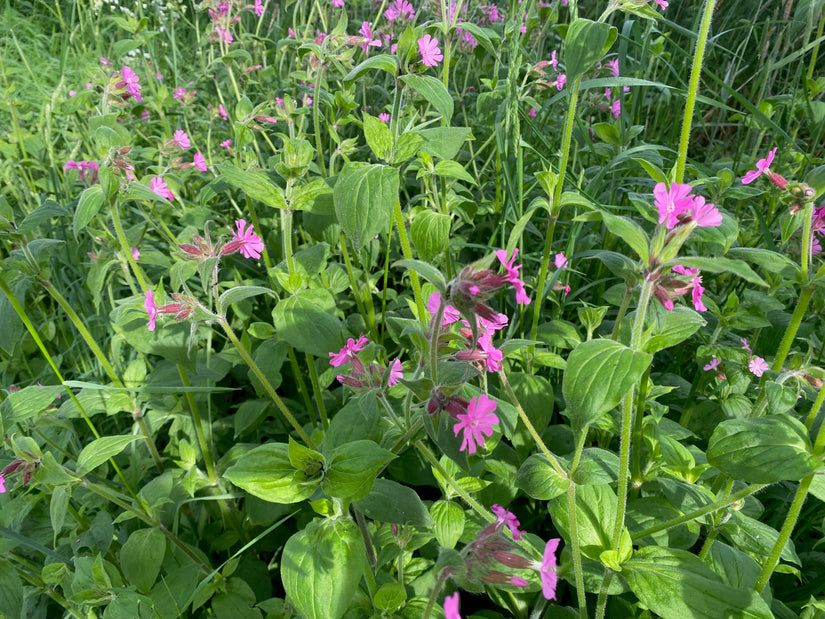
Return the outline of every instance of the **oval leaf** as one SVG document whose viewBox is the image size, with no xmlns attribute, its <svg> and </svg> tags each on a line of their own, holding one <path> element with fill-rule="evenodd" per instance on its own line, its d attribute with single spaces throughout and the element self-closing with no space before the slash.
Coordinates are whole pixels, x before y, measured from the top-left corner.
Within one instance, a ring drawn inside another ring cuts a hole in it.
<svg viewBox="0 0 825 619">
<path fill-rule="evenodd" d="M 348 162 L 339 175 L 333 191 L 333 199 L 336 216 L 340 225 L 358 253 L 364 242 L 371 240 L 378 234 L 388 230 L 391 216 L 395 203 L 398 198 L 399 184 L 398 169 L 378 164 L 369 164 L 361 162 Z"/>
<path fill-rule="evenodd" d="M 77 460 L 76 473 L 81 476 L 93 470 L 107 460 L 119 454 L 131 443 L 141 438 L 140 436 L 134 435 L 123 436 L 114 436 L 102 437 L 93 441 L 82 450 Z"/>
<path fill-rule="evenodd" d="M 301 501 L 312 495 L 320 480 L 303 483 L 295 482 L 296 469 L 290 462 L 288 445 L 280 443 L 267 443 L 243 454 L 224 474 L 224 478 L 253 495 L 266 501 L 286 504 Z"/>
<path fill-rule="evenodd" d="M 452 97 L 442 81 L 432 76 L 408 74 L 399 77 L 398 79 L 414 89 L 443 116 L 448 124 L 451 120 L 454 108 L 454 103 Z"/>
<path fill-rule="evenodd" d="M 751 483 L 772 483 L 784 480 L 798 481 L 820 468 L 822 464 L 811 455 L 811 445 L 804 425 L 792 417 L 775 415 L 766 417 L 728 420 L 721 423 L 711 436 L 707 452 L 708 462 L 733 478 Z"/>
</svg>

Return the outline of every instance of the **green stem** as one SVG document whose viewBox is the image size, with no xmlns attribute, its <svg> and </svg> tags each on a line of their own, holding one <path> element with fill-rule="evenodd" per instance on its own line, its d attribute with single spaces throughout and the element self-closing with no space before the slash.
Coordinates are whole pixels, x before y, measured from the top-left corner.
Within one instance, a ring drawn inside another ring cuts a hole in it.
<svg viewBox="0 0 825 619">
<path fill-rule="evenodd" d="M 523 409 L 507 378 L 505 371 L 500 368 L 498 374 L 507 392 L 513 405 L 516 409 L 520 419 L 525 426 L 538 447 L 546 457 L 549 463 L 558 474 L 563 478 L 568 478 L 568 474 L 549 450 Z"/>
<path fill-rule="evenodd" d="M 436 471 L 437 471 L 456 494 L 461 497 L 464 501 L 484 518 L 490 522 L 494 522 L 495 518 L 490 511 L 486 509 L 472 497 L 469 494 L 465 489 L 458 484 L 440 463 L 436 457 L 428 447 L 420 440 L 414 444 L 420 453 L 425 457 Z"/>
<path fill-rule="evenodd" d="M 803 282 L 808 282 L 808 274 L 811 255 L 811 238 L 813 211 L 813 203 L 810 201 L 806 201 L 803 211 L 803 217 L 804 221 L 801 254 L 801 276 Z"/>
<path fill-rule="evenodd" d="M 596 619 L 604 619 L 606 610 L 606 606 L 608 595 L 609 586 L 614 574 L 612 570 L 605 568 L 605 574 L 601 584 L 597 599 L 595 615 Z"/>
<path fill-rule="evenodd" d="M 429 597 L 427 605 L 422 616 L 422 619 L 429 619 L 437 597 L 449 575 L 446 570 L 442 571 L 437 580 Z"/>
<path fill-rule="evenodd" d="M 187 390 L 185 394 L 193 420 L 193 425 L 210 482 L 216 483 L 217 479 L 215 473 L 212 455 L 207 443 L 202 421 L 199 412 L 193 393 Z M 178 364 L 177 367 L 183 386 L 186 387 L 191 387 L 187 371 L 182 365 Z"/>
<path fill-rule="evenodd" d="M 323 401 L 323 392 L 320 386 L 318 375 L 313 356 L 308 353 L 306 355 L 306 359 L 316 404 L 324 431 L 329 428 L 329 422 L 324 402 Z"/>
<path fill-rule="evenodd" d="M 698 93 L 700 77 L 706 46 L 716 0 L 706 0 L 697 40 L 689 83 L 681 132 L 679 149 L 676 167 L 675 182 L 682 183 L 684 175 L 695 104 Z"/>
<path fill-rule="evenodd" d="M 805 425 L 808 430 L 810 430 L 817 415 L 825 399 L 825 388 L 821 388 L 819 393 L 815 401 L 812 406 L 808 416 L 805 422 Z"/>
<path fill-rule="evenodd" d="M 800 326 L 814 290 L 812 286 L 806 286 L 802 290 L 798 299 L 792 316 L 776 354 L 771 370 L 777 372 L 781 370 Z"/>
<path fill-rule="evenodd" d="M 287 421 L 310 449 L 317 450 L 317 447 L 303 429 L 278 395 L 268 379 L 236 336 L 230 327 L 226 319 L 222 317 L 219 322 L 225 333 L 245 362 L 259 380 L 276 406 Z"/>
<path fill-rule="evenodd" d="M 412 253 L 409 241 L 407 236 L 399 199 L 395 201 L 394 215 L 402 249 L 402 253 L 405 259 L 412 259 Z M 424 320 L 425 312 L 425 306 L 423 301 L 421 287 L 417 273 L 410 271 L 409 273 L 413 289 L 419 320 Z"/>
<path fill-rule="evenodd" d="M 613 330 L 611 334 L 611 339 L 615 341 L 618 337 L 621 323 L 627 311 L 633 292 L 633 288 L 627 285 L 626 291 L 621 304 L 619 308 Z"/>
<path fill-rule="evenodd" d="M 769 484 L 756 484 L 747 487 L 733 494 L 727 495 L 723 498 L 688 513 L 660 523 L 637 532 L 634 536 L 634 540 L 640 540 L 648 536 L 691 521 L 729 506 L 765 488 Z"/>
<path fill-rule="evenodd" d="M 571 479 L 567 491 L 568 512 L 569 522 L 569 531 L 571 546 L 571 553 L 573 561 L 577 596 L 579 607 L 579 614 L 582 619 L 588 619 L 586 595 L 584 586 L 582 562 L 579 537 L 578 533 L 576 499 L 576 485 Z"/>
<path fill-rule="evenodd" d="M 643 429 L 644 411 L 646 403 L 647 389 L 651 369 L 649 365 L 641 379 L 636 401 L 631 446 L 632 465 L 631 470 L 631 484 L 635 497 L 642 482 L 641 461 L 641 447 L 643 439 Z"/>
<path fill-rule="evenodd" d="M 281 217 L 282 235 L 283 257 L 287 264 L 289 274 L 292 275 L 295 269 L 294 265 L 292 247 L 292 234 L 293 212 L 287 208 L 280 211 Z"/>
<path fill-rule="evenodd" d="M 121 251 L 135 276 L 143 292 L 151 288 L 151 284 L 140 266 L 132 255 L 130 247 L 123 228 L 119 213 L 119 205 L 116 199 L 114 200 L 111 208 L 113 221 L 117 238 L 121 247 Z"/>
<path fill-rule="evenodd" d="M 544 299 L 544 289 L 549 269 L 549 260 L 555 224 L 560 210 L 560 201 L 563 190 L 567 164 L 569 159 L 570 149 L 580 85 L 580 78 L 576 78 L 571 86 L 564 132 L 562 139 L 562 152 L 559 167 L 559 174 L 549 217 L 549 222 L 538 282 L 536 303 L 534 309 L 530 340 L 536 340 L 540 312 Z"/>
</svg>

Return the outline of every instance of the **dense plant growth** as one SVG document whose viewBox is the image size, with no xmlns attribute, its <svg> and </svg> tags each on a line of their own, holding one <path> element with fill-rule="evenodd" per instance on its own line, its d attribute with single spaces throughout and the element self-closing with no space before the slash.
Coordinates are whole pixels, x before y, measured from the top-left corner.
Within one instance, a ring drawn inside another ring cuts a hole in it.
<svg viewBox="0 0 825 619">
<path fill-rule="evenodd" d="M 824 0 L 726 2 L 398 0 L 168 0 L 164 2 L 0 1 L 0 180 L 0 421 L 0 615 L 10 617 L 217 618 L 502 617 L 819 617 L 825 610 L 824 326 L 825 138 Z"/>
</svg>

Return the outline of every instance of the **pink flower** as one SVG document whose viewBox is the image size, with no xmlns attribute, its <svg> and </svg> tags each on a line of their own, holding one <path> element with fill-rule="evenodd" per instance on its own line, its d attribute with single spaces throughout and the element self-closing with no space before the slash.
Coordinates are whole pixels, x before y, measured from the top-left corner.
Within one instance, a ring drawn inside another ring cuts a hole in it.
<svg viewBox="0 0 825 619">
<path fill-rule="evenodd" d="M 535 107 L 531 107 L 528 113 L 528 114 L 531 118 L 535 118 L 537 114 L 536 108 Z"/>
<path fill-rule="evenodd" d="M 751 354 L 753 354 L 748 342 L 748 340 L 744 338 L 740 338 L 740 344 L 741 342 L 743 348 Z"/>
<path fill-rule="evenodd" d="M 423 38 L 418 39 L 419 50 L 422 58 L 422 62 L 423 66 L 434 67 L 444 59 L 438 46 L 438 39 L 432 37 L 427 33 Z"/>
<path fill-rule="evenodd" d="M 497 516 L 498 524 L 506 524 L 512 533 L 514 540 L 519 541 L 522 539 L 521 534 L 525 532 L 519 530 L 520 522 L 514 514 L 496 504 L 491 506 L 491 511 Z"/>
<path fill-rule="evenodd" d="M 141 86 L 139 83 L 139 78 L 129 66 L 124 66 L 121 71 L 121 75 L 128 93 L 139 102 L 142 101 L 141 90 Z"/>
<path fill-rule="evenodd" d="M 694 196 L 691 208 L 691 220 L 696 222 L 697 227 L 716 227 L 721 225 L 722 221 L 721 213 L 716 209 L 712 203 L 706 203 L 704 197 L 700 196 Z"/>
<path fill-rule="evenodd" d="M 218 108 L 219 114 L 222 120 L 227 121 L 228 119 L 228 115 L 226 110 L 222 104 L 219 104 Z"/>
<path fill-rule="evenodd" d="M 380 120 L 385 123 L 389 122 L 391 118 L 390 114 L 386 113 L 380 113 L 378 116 L 379 120 Z"/>
<path fill-rule="evenodd" d="M 774 147 L 768 154 L 767 158 L 761 159 L 756 163 L 757 170 L 748 171 L 742 178 L 742 184 L 749 184 L 761 175 L 767 172 L 774 158 L 778 148 Z"/>
<path fill-rule="evenodd" d="M 518 248 L 515 248 L 512 256 L 508 262 L 507 257 L 506 250 L 500 250 L 496 251 L 496 256 L 503 265 L 507 271 L 507 276 L 508 280 L 514 287 L 516 291 L 516 302 L 525 305 L 530 304 L 531 300 L 524 289 L 524 282 L 521 280 L 519 271 L 523 265 L 515 266 L 513 264 L 518 254 Z"/>
<path fill-rule="evenodd" d="M 230 138 L 219 144 L 222 147 L 226 148 L 230 148 L 232 144 L 232 140 Z"/>
<path fill-rule="evenodd" d="M 557 253 L 554 258 L 554 263 L 557 269 L 565 268 L 568 264 L 568 260 L 563 253 Z"/>
<path fill-rule="evenodd" d="M 186 92 L 185 88 L 180 87 L 173 90 L 173 98 L 182 101 L 184 101 L 186 97 L 187 92 Z"/>
<path fill-rule="evenodd" d="M 671 268 L 675 272 L 687 276 L 691 276 L 696 275 L 700 272 L 698 268 L 687 268 L 681 265 L 676 265 Z"/>
<path fill-rule="evenodd" d="M 756 377 L 761 377 L 766 370 L 768 370 L 768 366 L 766 362 L 763 358 L 758 356 L 755 356 L 750 359 L 749 365 L 749 369 Z"/>
<path fill-rule="evenodd" d="M 150 182 L 150 189 L 158 195 L 169 200 L 173 200 L 175 199 L 174 195 L 165 182 L 162 177 L 153 177 Z"/>
<path fill-rule="evenodd" d="M 138 248 L 134 246 L 131 250 L 131 254 L 134 260 L 138 261 L 140 257 L 140 252 Z"/>
<path fill-rule="evenodd" d="M 77 92 L 73 90 L 69 90 L 68 92 L 68 96 L 71 97 L 72 97 L 76 96 Z"/>
<path fill-rule="evenodd" d="M 546 544 L 539 570 L 542 587 L 542 592 L 545 599 L 550 600 L 555 599 L 557 580 L 556 565 L 557 565 L 555 553 L 561 540 L 557 538 L 549 540 Z"/>
<path fill-rule="evenodd" d="M 173 143 L 178 146 L 183 150 L 188 149 L 191 145 L 190 139 L 186 132 L 182 130 L 176 130 L 173 139 Z"/>
<path fill-rule="evenodd" d="M 5 483 L 5 479 L 1 473 L 0 476 L 0 494 L 5 493 L 6 493 Z"/>
<path fill-rule="evenodd" d="M 445 619 L 463 619 L 459 613 L 459 593 L 456 591 L 453 595 L 445 597 L 443 604 Z"/>
<path fill-rule="evenodd" d="M 456 322 L 459 318 L 460 314 L 458 310 L 451 305 L 447 304 L 443 312 L 441 324 L 443 326 Z M 441 297 L 440 293 L 436 292 L 431 294 L 427 303 L 427 308 L 431 315 L 435 315 L 441 302 Z"/>
<path fill-rule="evenodd" d="M 566 79 L 566 74 L 562 73 L 558 75 L 556 83 L 556 87 L 558 91 L 562 90 L 564 87 L 566 83 L 567 77 Z"/>
<path fill-rule="evenodd" d="M 482 393 L 480 396 L 472 398 L 467 408 L 467 413 L 456 416 L 459 421 L 453 428 L 456 436 L 463 430 L 463 440 L 460 451 L 468 450 L 470 454 L 475 454 L 478 446 L 484 446 L 485 438 L 493 435 L 493 426 L 499 423 L 498 417 L 493 413 L 497 407 L 497 403 Z"/>
<path fill-rule="evenodd" d="M 264 9 L 265 10 L 263 5 L 262 0 L 255 0 L 254 8 L 254 12 L 257 17 L 261 17 L 264 13 Z"/>
<path fill-rule="evenodd" d="M 553 68 L 553 69 L 557 71 L 559 62 L 557 56 L 557 50 L 553 49 L 551 53 L 551 57 L 550 61 L 549 61 Z"/>
<path fill-rule="evenodd" d="M 359 33 L 367 40 L 360 45 L 361 49 L 365 51 L 369 56 L 369 47 L 373 45 L 373 47 L 382 45 L 380 39 L 372 39 L 371 24 L 367 21 L 363 21 Z"/>
<path fill-rule="evenodd" d="M 611 107 L 611 111 L 614 116 L 614 118 L 618 118 L 621 114 L 621 103 L 619 99 L 617 99 L 612 103 Z"/>
<path fill-rule="evenodd" d="M 228 28 L 224 28 L 216 25 L 214 31 L 217 36 L 219 40 L 223 41 L 226 46 L 230 45 L 233 41 L 233 37 L 231 33 Z"/>
<path fill-rule="evenodd" d="M 344 7 L 345 2 L 343 1 L 345 0 L 331 0 L 333 7 L 340 8 Z"/>
<path fill-rule="evenodd" d="M 104 57 L 100 57 L 99 60 L 103 65 L 111 66 L 112 64 L 111 62 Z"/>
<path fill-rule="evenodd" d="M 704 371 L 711 371 L 715 370 L 721 364 L 721 360 L 713 356 L 711 362 L 702 367 Z"/>
<path fill-rule="evenodd" d="M 705 290 L 705 288 L 701 286 L 702 278 L 697 276 L 690 281 L 693 286 L 692 291 L 692 301 L 696 310 L 701 312 L 707 310 L 702 301 L 702 295 Z"/>
<path fill-rule="evenodd" d="M 145 291 L 145 298 L 144 307 L 148 314 L 149 318 L 147 327 L 150 332 L 155 330 L 156 324 L 156 318 L 159 310 L 155 304 L 153 292 L 150 288 Z"/>
<path fill-rule="evenodd" d="M 264 244 L 261 239 L 255 233 L 253 226 L 246 227 L 246 220 L 235 220 L 236 230 L 233 230 L 233 241 L 240 242 L 239 250 L 242 255 L 247 258 L 259 259 L 261 256 L 261 252 L 264 248 Z"/>
<path fill-rule="evenodd" d="M 388 386 L 392 387 L 398 384 L 399 380 L 403 378 L 403 368 L 401 363 L 398 359 L 394 359 L 390 364 L 388 368 L 389 370 Z"/>
<path fill-rule="evenodd" d="M 669 190 L 664 183 L 657 183 L 653 191 L 655 198 L 656 198 L 654 203 L 658 210 L 659 214 L 659 224 L 665 223 L 667 229 L 670 230 L 678 223 L 678 216 L 691 208 L 694 199 L 689 195 L 691 190 L 691 186 L 686 184 L 671 183 Z"/>
<path fill-rule="evenodd" d="M 334 368 L 348 363 L 355 357 L 357 352 L 364 350 L 369 340 L 362 334 L 356 342 L 352 337 L 348 339 L 344 347 L 337 353 L 329 353 L 330 359 L 330 363 Z"/>
<path fill-rule="evenodd" d="M 207 171 L 207 167 L 204 156 L 200 152 L 196 152 L 194 156 L 193 161 L 194 166 L 200 171 L 203 172 Z"/>
<path fill-rule="evenodd" d="M 619 77 L 619 62 L 618 58 L 613 58 L 605 63 L 605 67 L 606 66 L 610 74 L 615 77 Z"/>
<path fill-rule="evenodd" d="M 656 2 L 663 10 L 667 8 L 669 4 L 666 0 L 655 0 Z"/>
<path fill-rule="evenodd" d="M 478 338 L 478 345 L 485 357 L 485 367 L 488 372 L 498 372 L 502 367 L 503 354 L 502 351 L 495 348 L 492 343 L 492 331 L 487 331 L 485 334 Z"/>
<path fill-rule="evenodd" d="M 384 13 L 384 17 L 392 24 L 399 18 L 410 20 L 414 19 L 414 7 L 406 0 L 394 0 L 389 7 Z"/>
</svg>

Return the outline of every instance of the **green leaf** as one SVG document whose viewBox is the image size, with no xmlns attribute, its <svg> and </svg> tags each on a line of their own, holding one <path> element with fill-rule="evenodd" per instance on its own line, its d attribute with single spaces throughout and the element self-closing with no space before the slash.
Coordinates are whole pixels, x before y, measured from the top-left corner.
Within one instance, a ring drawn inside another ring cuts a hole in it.
<svg viewBox="0 0 825 619">
<path fill-rule="evenodd" d="M 445 249 L 448 240 L 451 223 L 451 216 L 428 210 L 424 210 L 416 214 L 411 225 L 410 234 L 412 241 L 422 260 L 427 262 L 431 261 Z"/>
<path fill-rule="evenodd" d="M 429 75 L 406 74 L 399 77 L 399 80 L 415 90 L 442 115 L 448 124 L 451 120 L 454 108 L 454 103 L 451 95 L 441 80 Z"/>
<path fill-rule="evenodd" d="M 564 55 L 568 82 L 572 83 L 583 75 L 605 55 L 617 37 L 618 33 L 616 28 L 601 22 L 595 22 L 585 19 L 576 19 L 570 24 L 565 37 L 565 51 Z"/>
<path fill-rule="evenodd" d="M 278 337 L 302 352 L 307 352 L 318 357 L 326 358 L 328 353 L 340 349 L 343 342 L 344 334 L 343 326 L 340 320 L 330 313 L 308 299 L 301 296 L 294 296 L 283 300 L 275 307 L 272 313 L 273 321 L 278 333 Z"/>
<path fill-rule="evenodd" d="M 386 71 L 390 73 L 394 76 L 398 73 L 398 62 L 395 56 L 387 54 L 380 54 L 368 58 L 352 69 L 344 78 L 344 82 L 348 85 L 352 82 L 373 69 Z"/>
<path fill-rule="evenodd" d="M 729 272 L 751 283 L 767 287 L 767 283 L 752 270 L 746 263 L 741 260 L 736 260 L 720 257 L 709 258 L 703 257 L 694 257 L 686 256 L 677 258 L 668 262 L 665 266 L 673 266 L 678 264 L 690 268 L 698 268 L 704 271 L 715 273 L 725 272 Z"/>
<path fill-rule="evenodd" d="M 738 511 L 729 510 L 730 519 L 719 526 L 719 530 L 740 550 L 755 555 L 758 559 L 767 558 L 775 546 L 779 537 L 779 533 L 776 529 L 753 518 L 747 516 Z M 801 565 L 801 561 L 795 550 L 793 539 L 788 539 L 781 552 L 780 558 L 787 562 Z"/>
<path fill-rule="evenodd" d="M 741 551 L 714 539 L 711 545 L 709 553 L 705 556 L 704 561 L 726 584 L 742 589 L 753 589 L 761 569 L 759 565 L 752 557 Z"/>
<path fill-rule="evenodd" d="M 125 199 L 130 199 L 145 202 L 155 202 L 168 205 L 172 203 L 166 198 L 161 196 L 153 191 L 145 185 L 134 182 L 129 184 L 125 193 Z"/>
<path fill-rule="evenodd" d="M 618 456 L 612 452 L 596 447 L 583 449 L 579 464 L 571 479 L 579 486 L 610 484 L 618 480 L 619 462 Z"/>
<path fill-rule="evenodd" d="M 94 185 L 83 190 L 74 214 L 73 223 L 73 231 L 75 236 L 88 225 L 101 209 L 104 199 L 102 188 L 100 185 Z"/>
<path fill-rule="evenodd" d="M 253 495 L 266 501 L 285 504 L 299 502 L 311 496 L 318 485 L 318 481 L 305 483 L 301 480 L 295 481 L 296 468 L 290 463 L 288 445 L 281 443 L 267 443 L 241 455 L 237 462 L 225 471 L 224 478 Z"/>
<path fill-rule="evenodd" d="M 76 474 L 82 476 L 93 470 L 107 460 L 121 453 L 128 445 L 143 437 L 136 435 L 119 435 L 117 436 L 107 436 L 96 439 L 84 447 L 77 459 Z"/>
<path fill-rule="evenodd" d="M 407 598 L 405 586 L 401 583 L 397 582 L 383 584 L 376 593 L 374 599 L 376 608 L 383 611 L 393 611 L 399 608 L 403 605 Z"/>
<path fill-rule="evenodd" d="M 460 505 L 452 501 L 438 500 L 430 507 L 430 514 L 434 523 L 433 529 L 439 545 L 444 548 L 454 548 L 463 533 L 465 525 L 465 516 L 464 511 Z"/>
<path fill-rule="evenodd" d="M 23 619 L 24 589 L 23 584 L 13 564 L 5 559 L 0 559 L 0 614 L 11 619 Z"/>
<path fill-rule="evenodd" d="M 762 268 L 765 272 L 774 274 L 783 273 L 787 276 L 791 277 L 795 274 L 800 271 L 799 266 L 786 255 L 760 248 L 740 247 L 736 247 L 731 249 L 728 253 L 743 260 L 756 264 Z"/>
<path fill-rule="evenodd" d="M 434 157 L 437 157 L 444 160 L 449 160 L 454 158 L 462 148 L 464 142 L 472 138 L 472 133 L 470 128 L 460 127 L 440 127 L 421 130 L 416 133 L 423 137 L 425 141 L 421 148 L 422 152 Z"/>
<path fill-rule="evenodd" d="M 166 549 L 166 538 L 158 528 L 146 528 L 134 531 L 123 545 L 120 552 L 120 567 L 128 582 L 136 587 L 139 591 L 146 592 L 152 587 L 159 573 Z"/>
<path fill-rule="evenodd" d="M 583 554 L 589 558 L 597 560 L 602 551 L 612 549 L 611 538 L 616 515 L 616 494 L 609 485 L 576 487 L 576 516 L 579 539 Z M 570 538 L 570 520 L 567 505 L 566 495 L 548 501 L 548 510 L 555 525 L 564 539 L 569 542 Z"/>
<path fill-rule="evenodd" d="M 646 335 L 645 340 L 642 346 L 643 350 L 651 354 L 676 345 L 687 339 L 695 333 L 702 327 L 707 324 L 704 318 L 697 312 L 687 307 L 677 306 L 672 311 L 668 311 L 654 303 L 655 308 L 650 314 L 653 318 L 653 324 Z"/>
<path fill-rule="evenodd" d="M 820 468 L 823 464 L 811 455 L 811 446 L 805 426 L 793 417 L 773 415 L 765 417 L 727 420 L 722 422 L 712 434 L 707 451 L 708 462 L 735 479 L 751 483 L 772 483 L 784 480 L 798 481 Z"/>
<path fill-rule="evenodd" d="M 369 518 L 381 522 L 404 524 L 428 528 L 433 526 L 433 521 L 425 506 L 415 491 L 394 481 L 386 479 L 376 479 L 372 488 L 368 494 L 355 502 L 356 507 Z"/>
<path fill-rule="evenodd" d="M 424 137 L 418 133 L 408 132 L 400 135 L 396 143 L 391 162 L 394 165 L 402 164 L 417 154 L 422 145 L 425 141 Z"/>
<path fill-rule="evenodd" d="M 273 208 L 286 209 L 287 205 L 283 189 L 271 181 L 264 171 L 250 170 L 243 170 L 229 162 L 218 165 L 218 169 L 223 179 L 231 185 L 241 190 L 250 198 L 261 202 Z"/>
<path fill-rule="evenodd" d="M 371 489 L 378 471 L 397 456 L 368 440 L 358 440 L 337 447 L 330 452 L 327 458 L 329 464 L 325 472 L 322 484 L 323 491 L 332 497 L 347 498 L 354 500 L 364 497 Z"/>
<path fill-rule="evenodd" d="M 578 430 L 594 422 L 602 415 L 617 405 L 625 395 L 639 380 L 651 361 L 653 355 L 636 351 L 612 340 L 598 339 L 581 343 L 569 355 L 563 379 L 563 393 L 568 406 L 567 413 L 572 426 Z"/>
<path fill-rule="evenodd" d="M 649 262 L 649 240 L 643 229 L 633 221 L 627 218 L 613 215 L 602 210 L 601 215 L 604 222 L 609 231 L 623 240 L 629 245 L 640 258 L 645 263 Z"/>
<path fill-rule="evenodd" d="M 224 315 L 230 305 L 251 297 L 263 294 L 269 294 L 273 296 L 277 296 L 271 289 L 258 286 L 236 286 L 227 290 L 221 294 L 218 300 L 217 307 L 219 314 Z"/>
<path fill-rule="evenodd" d="M 622 574 L 632 590 L 646 607 L 664 619 L 682 619 L 689 617 L 696 619 L 716 619 L 727 616 L 737 616 L 769 619 L 773 616 L 764 600 L 754 591 L 735 588 L 721 582 L 717 575 L 712 571 L 696 556 L 684 550 L 669 549 L 656 546 L 648 546 L 638 550 L 633 557 L 623 565 Z"/>
<path fill-rule="evenodd" d="M 442 160 L 437 163 L 434 169 L 436 175 L 443 177 L 459 179 L 473 185 L 477 184 L 475 179 L 470 175 L 460 163 L 450 160 Z"/>
<path fill-rule="evenodd" d="M 65 388 L 60 385 L 51 385 L 45 386 L 31 385 L 20 390 L 9 394 L 7 398 L 0 406 L 0 413 L 7 423 L 19 422 L 32 417 L 44 411 L 50 404 L 54 403 L 57 396 L 65 392 Z"/>
<path fill-rule="evenodd" d="M 567 491 L 570 483 L 569 479 L 560 475 L 551 465 L 544 454 L 532 454 L 519 468 L 515 481 L 516 487 L 522 490 L 530 497 L 540 500 L 550 500 L 562 495 Z"/>
<path fill-rule="evenodd" d="M 336 216 L 344 232 L 350 240 L 356 252 L 360 251 L 361 246 L 373 239 L 377 234 L 388 231 L 391 216 L 395 203 L 398 198 L 399 184 L 398 169 L 378 164 L 369 164 L 361 162 L 348 162 L 340 172 L 333 191 L 333 198 Z"/>
<path fill-rule="evenodd" d="M 403 259 L 393 263 L 392 267 L 403 267 L 415 272 L 431 283 L 442 295 L 446 293 L 447 285 L 446 279 L 437 268 L 427 263 L 420 260 L 410 259 Z"/>
<path fill-rule="evenodd" d="M 351 521 L 327 519 L 322 521 L 314 520 L 303 530 L 295 534 L 286 542 L 281 559 L 281 576 L 285 591 L 296 608 L 308 619 L 340 619 L 347 610 L 353 599 L 353 592 L 357 590 L 367 564 L 363 539 L 357 525 Z"/>
<path fill-rule="evenodd" d="M 389 160 L 393 145 L 393 138 L 387 125 L 381 120 L 366 113 L 363 113 L 363 127 L 366 140 L 369 147 L 377 158 L 385 161 Z"/>
<path fill-rule="evenodd" d="M 52 490 L 50 502 L 50 518 L 53 531 L 53 545 L 57 548 L 57 537 L 62 530 L 65 522 L 72 490 L 71 486 L 65 485 L 61 485 L 56 487 Z"/>
</svg>

